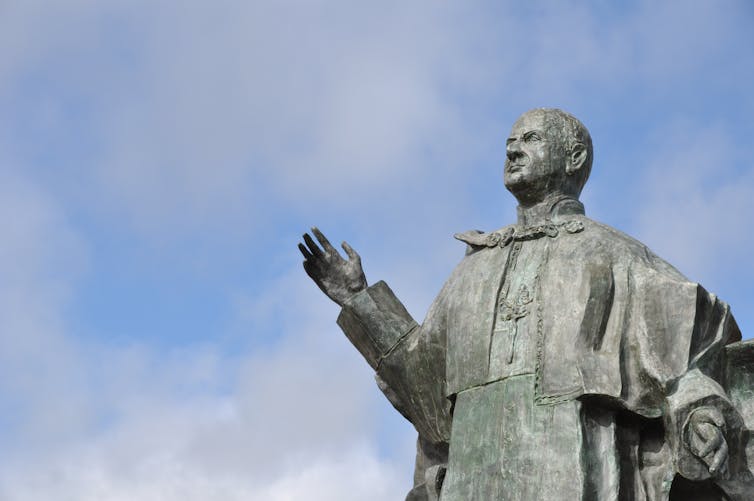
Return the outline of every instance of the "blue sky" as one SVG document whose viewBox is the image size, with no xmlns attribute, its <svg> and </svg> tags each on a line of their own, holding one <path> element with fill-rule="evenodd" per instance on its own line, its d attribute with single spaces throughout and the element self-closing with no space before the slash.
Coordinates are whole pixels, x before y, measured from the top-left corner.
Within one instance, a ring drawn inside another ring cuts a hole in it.
<svg viewBox="0 0 754 501">
<path fill-rule="evenodd" d="M 583 197 L 588 215 L 626 231 L 730 303 L 746 338 L 754 334 L 754 237 L 749 227 L 754 208 L 753 5 L 746 1 L 528 2 L 176 1 L 12 0 L 0 3 L 0 409 L 0 498 L 4 500 L 289 500 L 401 499 L 411 481 L 413 432 L 379 395 L 369 370 L 336 327 L 337 310 L 304 275 L 296 242 L 314 224 L 335 241 L 346 240 L 361 253 L 369 282 L 385 279 L 419 319 L 465 249 L 450 236 L 470 228 L 495 229 L 515 219 L 515 202 L 502 186 L 503 142 L 516 116 L 535 106 L 561 107 L 582 119 L 595 142 L 595 165 Z"/>
</svg>

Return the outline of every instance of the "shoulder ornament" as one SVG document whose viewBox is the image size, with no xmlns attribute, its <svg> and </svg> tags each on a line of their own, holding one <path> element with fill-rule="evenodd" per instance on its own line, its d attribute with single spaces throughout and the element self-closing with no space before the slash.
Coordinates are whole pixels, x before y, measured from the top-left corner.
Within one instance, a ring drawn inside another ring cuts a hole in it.
<svg viewBox="0 0 754 501">
<path fill-rule="evenodd" d="M 548 222 L 541 225 L 529 226 L 525 227 L 521 226 L 512 226 L 488 233 L 484 233 L 478 230 L 473 230 L 462 233 L 455 234 L 454 238 L 466 243 L 474 250 L 478 250 L 482 248 L 505 247 L 513 241 L 520 241 L 533 240 L 546 236 L 550 238 L 555 238 L 563 231 L 569 234 L 573 234 L 578 233 L 584 230 L 584 225 L 582 221 L 575 219 L 557 223 Z"/>
</svg>

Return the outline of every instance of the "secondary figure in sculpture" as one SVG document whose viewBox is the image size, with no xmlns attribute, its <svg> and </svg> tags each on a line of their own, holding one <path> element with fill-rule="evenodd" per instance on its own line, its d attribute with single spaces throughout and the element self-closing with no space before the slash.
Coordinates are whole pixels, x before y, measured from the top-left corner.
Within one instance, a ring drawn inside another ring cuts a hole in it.
<svg viewBox="0 0 754 501">
<path fill-rule="evenodd" d="M 724 346 L 741 338 L 728 306 L 626 234 L 586 218 L 579 196 L 592 168 L 592 143 L 587 129 L 574 117 L 557 109 L 535 109 L 519 117 L 508 136 L 504 184 L 519 202 L 517 223 L 486 234 L 474 231 L 455 235 L 467 245 L 466 255 L 445 284 L 421 325 L 417 324 L 383 281 L 368 286 L 358 254 L 344 242 L 345 260 L 319 231 L 312 230 L 320 246 L 307 234 L 300 246 L 307 274 L 342 310 L 337 323 L 377 373 L 378 384 L 393 405 L 414 425 L 419 435 L 414 487 L 407 499 L 476 500 L 680 500 L 679 488 L 672 486 L 677 475 L 696 483 L 695 499 L 748 499 L 740 482 L 733 482 L 729 466 L 741 467 L 734 445 L 742 420 L 722 386 Z"/>
</svg>

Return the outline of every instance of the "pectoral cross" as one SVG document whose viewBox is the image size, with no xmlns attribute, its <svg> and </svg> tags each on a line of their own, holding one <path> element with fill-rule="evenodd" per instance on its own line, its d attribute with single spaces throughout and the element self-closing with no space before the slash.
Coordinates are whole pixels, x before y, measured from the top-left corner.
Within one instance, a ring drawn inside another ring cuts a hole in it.
<svg viewBox="0 0 754 501">
<path fill-rule="evenodd" d="M 507 294 L 502 296 L 499 303 L 499 315 L 498 320 L 502 323 L 494 330 L 507 332 L 509 338 L 508 349 L 506 360 L 508 364 L 512 363 L 515 353 L 515 346 L 518 329 L 518 320 L 525 317 L 529 314 L 529 310 L 528 306 L 533 300 L 526 285 L 522 284 L 515 299 L 512 301 L 508 300 Z"/>
</svg>

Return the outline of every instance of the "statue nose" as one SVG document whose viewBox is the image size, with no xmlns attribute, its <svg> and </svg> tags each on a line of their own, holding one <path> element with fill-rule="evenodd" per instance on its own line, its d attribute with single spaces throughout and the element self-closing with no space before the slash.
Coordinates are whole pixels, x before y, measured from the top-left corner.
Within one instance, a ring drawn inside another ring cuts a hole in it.
<svg viewBox="0 0 754 501">
<path fill-rule="evenodd" d="M 513 142 L 506 145 L 506 155 L 509 160 L 513 161 L 522 156 L 522 153 L 517 143 Z"/>
</svg>

